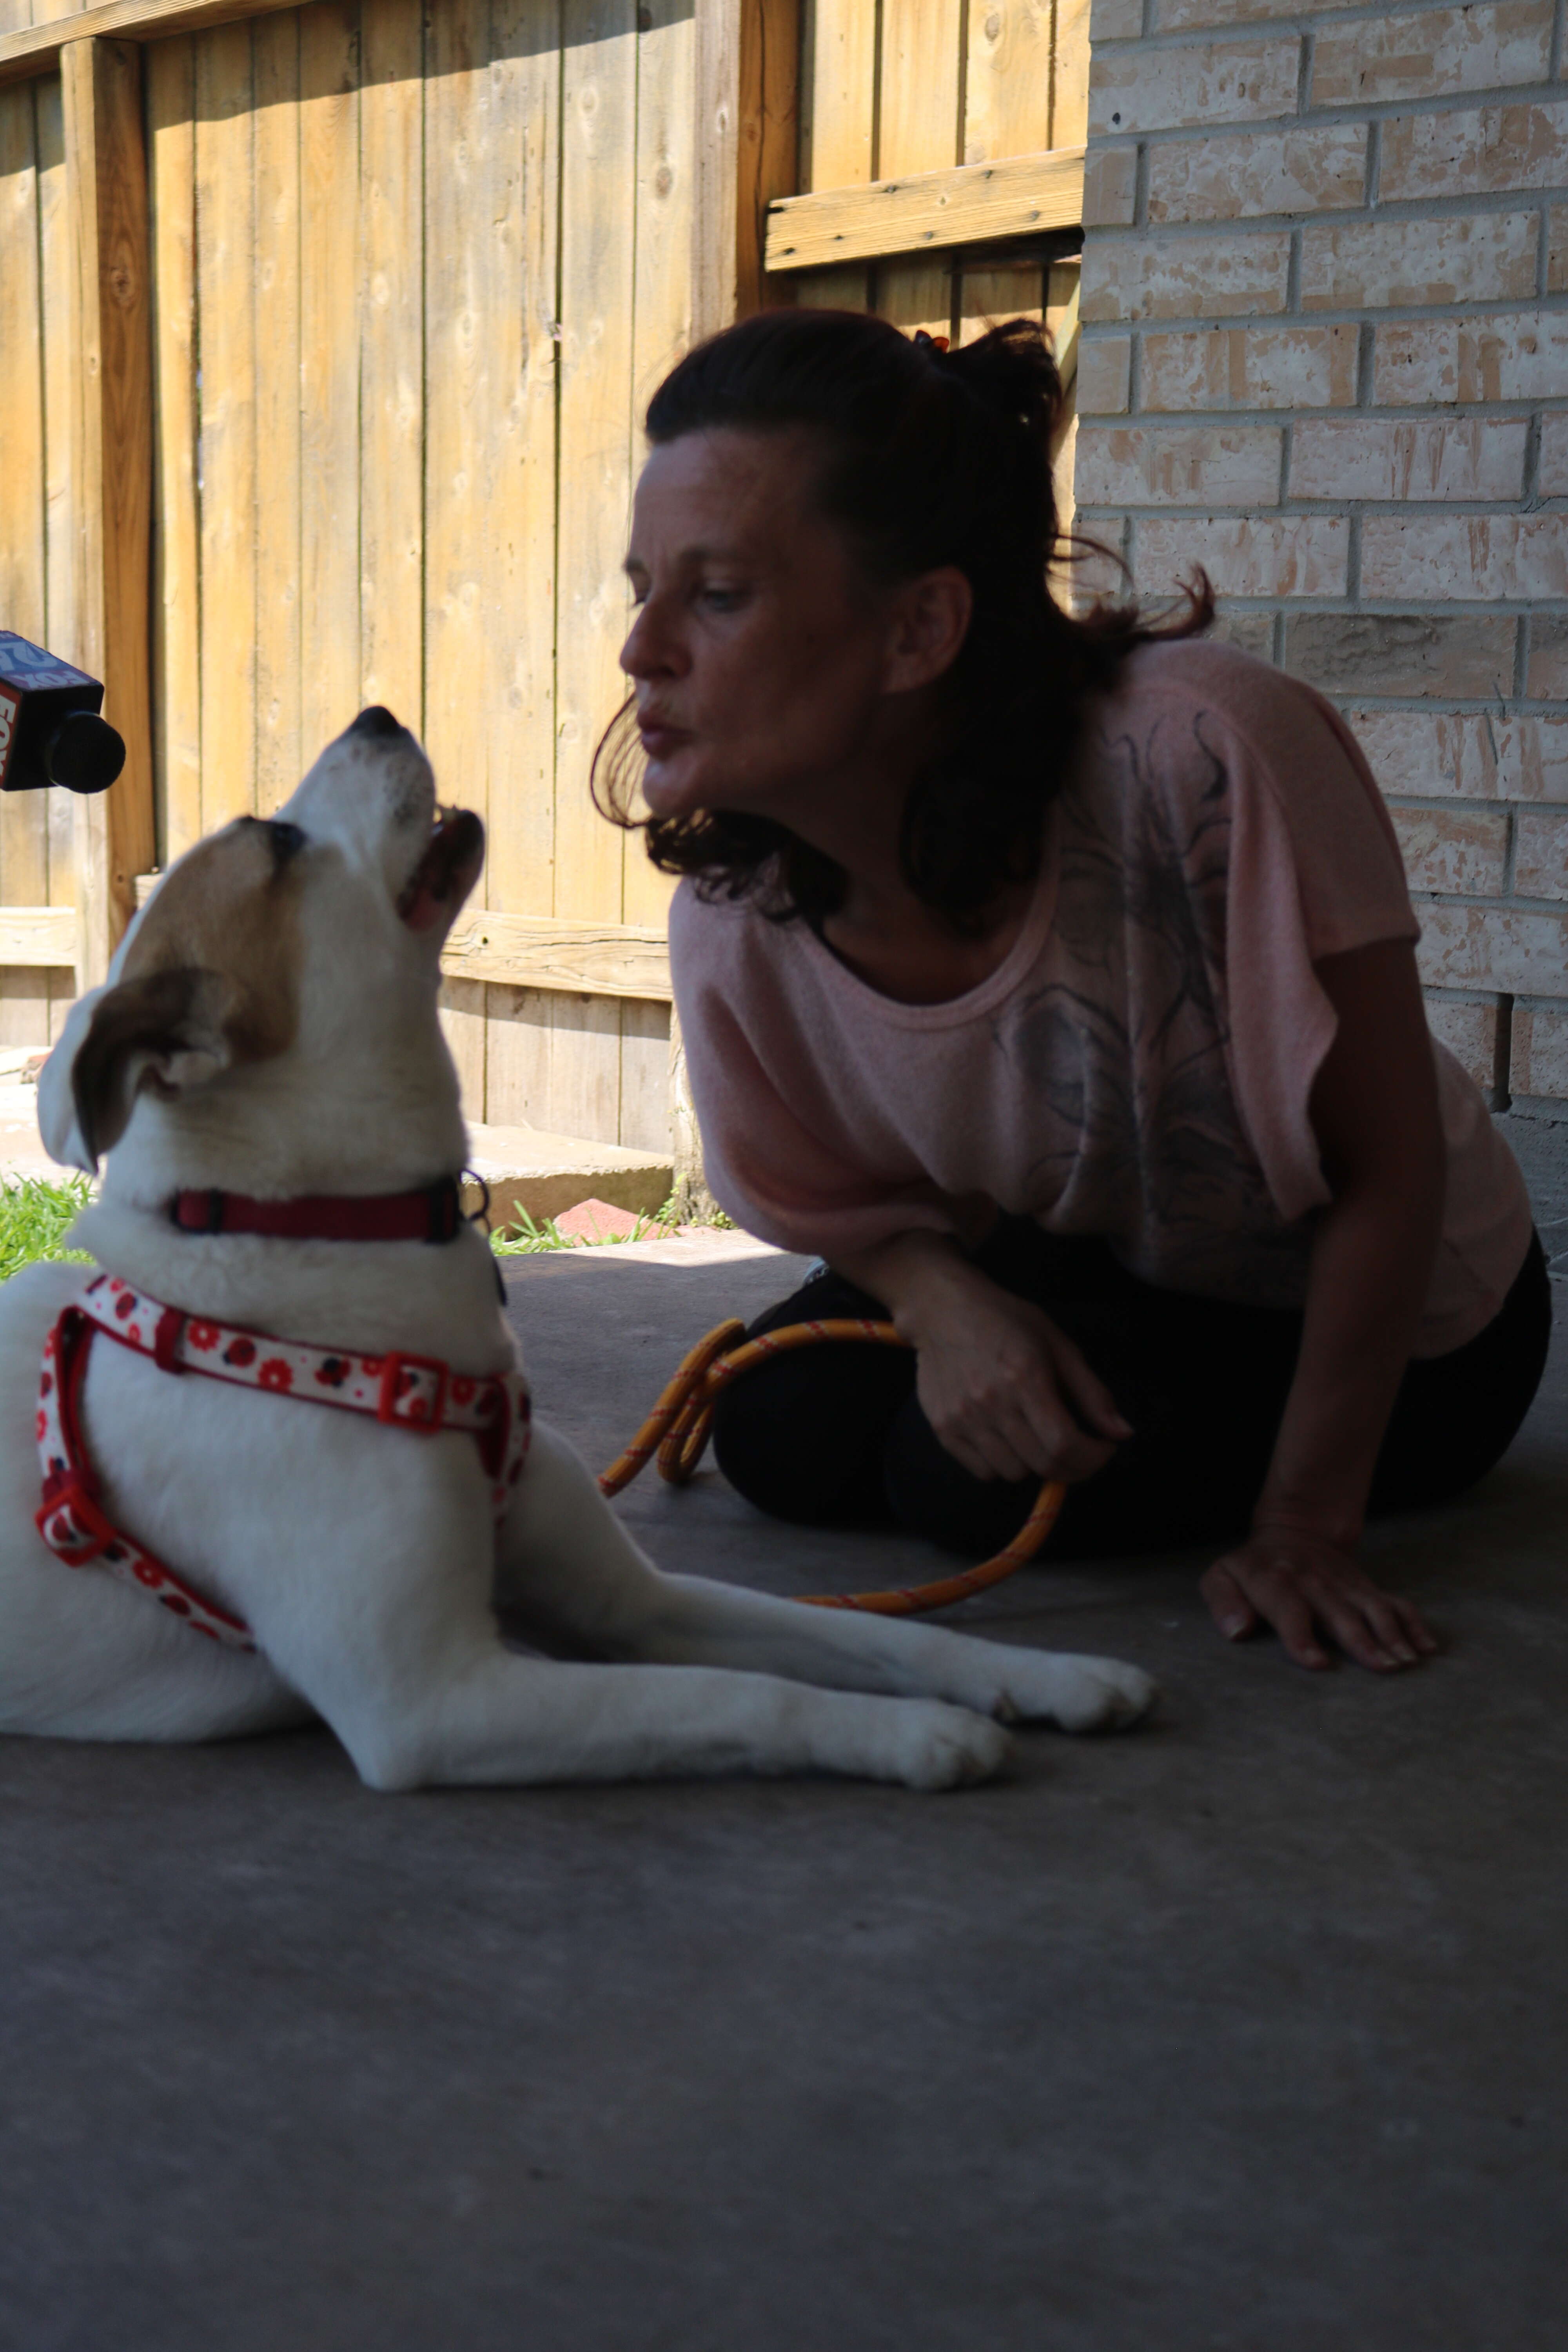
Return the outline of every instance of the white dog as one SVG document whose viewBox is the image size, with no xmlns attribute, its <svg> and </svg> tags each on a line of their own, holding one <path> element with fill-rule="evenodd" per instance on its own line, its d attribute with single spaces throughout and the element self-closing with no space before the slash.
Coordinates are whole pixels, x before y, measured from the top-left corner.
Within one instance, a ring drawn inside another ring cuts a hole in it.
<svg viewBox="0 0 1568 2352">
<path fill-rule="evenodd" d="M 1153 1690 L 1138 1670 L 794 1603 L 655 1569 L 629 1538 L 568 1444 L 542 1426 L 521 1467 L 527 1407 L 486 1241 L 452 1213 L 466 1143 L 456 1075 L 437 1019 L 439 947 L 483 859 L 479 819 L 436 810 L 432 773 L 419 745 L 386 711 L 370 709 L 327 750 L 276 820 L 240 819 L 186 855 L 131 930 L 104 987 L 79 1003 L 40 1081 L 40 1122 L 51 1154 L 89 1171 L 110 1150 L 102 1194 L 76 1229 L 103 1270 L 38 1265 L 0 1290 L 0 1730 L 95 1739 L 203 1740 L 324 1717 L 373 1788 L 820 1769 L 938 1789 L 994 1774 L 1009 1751 L 995 1718 L 1047 1720 L 1075 1731 L 1132 1722 Z M 497 1599 L 554 1647 L 591 1664 L 510 1652 L 498 1633 Z M 444 1238 L 372 1238 L 423 1199 Z M 46 1342 L 65 1334 L 41 1391 Z M 74 1472 L 60 1415 L 77 1428 Z"/>
</svg>

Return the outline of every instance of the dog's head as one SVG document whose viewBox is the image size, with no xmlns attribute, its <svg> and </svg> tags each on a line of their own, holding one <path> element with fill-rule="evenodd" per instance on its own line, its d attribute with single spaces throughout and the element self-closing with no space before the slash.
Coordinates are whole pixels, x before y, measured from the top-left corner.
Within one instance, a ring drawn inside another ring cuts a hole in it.
<svg viewBox="0 0 1568 2352">
<path fill-rule="evenodd" d="M 483 865 L 484 827 L 470 812 L 437 810 L 432 770 L 418 742 L 387 710 L 369 708 L 318 760 L 290 800 L 270 820 L 242 816 L 195 846 L 174 866 L 121 944 L 105 986 L 80 999 L 39 1078 L 39 1126 L 50 1156 L 89 1171 L 123 1136 L 140 1099 L 222 1108 L 217 1126 L 235 1118 L 247 1075 L 268 1074 L 299 1110 L 349 1096 L 391 1104 L 442 1069 L 457 1097 L 436 1016 L 440 945 Z"/>
</svg>

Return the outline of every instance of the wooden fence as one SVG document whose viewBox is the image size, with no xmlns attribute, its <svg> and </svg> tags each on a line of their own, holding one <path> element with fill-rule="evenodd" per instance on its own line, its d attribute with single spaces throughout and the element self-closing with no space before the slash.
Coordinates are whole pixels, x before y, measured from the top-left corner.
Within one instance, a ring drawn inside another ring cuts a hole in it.
<svg viewBox="0 0 1568 2352">
<path fill-rule="evenodd" d="M 668 1140 L 670 1114 L 666 884 L 588 803 L 590 751 L 618 701 L 626 597 L 620 568 L 647 395 L 693 336 L 765 299 L 830 299 L 962 336 L 992 316 L 1046 311 L 1070 330 L 1087 72 L 1086 0 L 326 0 L 288 10 L 248 0 L 126 0 L 28 25 L 28 0 L 0 0 L 0 617 L 100 674 L 132 754 L 123 781 L 100 803 L 37 793 L 0 801 L 0 1043 L 47 1043 L 79 980 L 99 974 L 147 872 L 236 813 L 272 808 L 362 703 L 384 700 L 424 736 L 446 794 L 484 813 L 490 835 L 482 907 L 460 926 L 447 960 L 447 1018 L 472 1115 L 644 1146 Z"/>
</svg>

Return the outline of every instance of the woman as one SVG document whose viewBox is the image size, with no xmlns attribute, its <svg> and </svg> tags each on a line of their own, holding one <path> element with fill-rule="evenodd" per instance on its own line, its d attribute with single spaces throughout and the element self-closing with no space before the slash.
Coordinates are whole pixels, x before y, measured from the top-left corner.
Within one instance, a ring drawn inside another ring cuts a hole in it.
<svg viewBox="0 0 1568 2352">
<path fill-rule="evenodd" d="M 1325 1666 L 1333 1646 L 1377 1671 L 1407 1666 L 1436 1647 L 1415 1608 L 1372 1582 L 1355 1557 L 1365 1512 L 1445 1499 L 1488 1470 L 1517 1431 L 1545 1362 L 1550 1289 L 1522 1181 L 1474 1085 L 1427 1034 L 1413 949 L 1418 934 L 1392 830 L 1365 763 L 1336 712 L 1304 686 L 1197 635 L 1213 613 L 1205 583 L 1179 624 L 1153 628 L 1129 609 L 1069 617 L 1047 586 L 1058 543 L 1048 449 L 1062 393 L 1044 335 L 1017 321 L 956 352 L 861 315 L 779 311 L 744 322 L 692 352 L 654 396 L 627 568 L 639 610 L 621 658 L 636 697 L 601 751 L 601 790 L 623 823 L 640 782 L 653 860 L 683 877 L 670 925 L 676 992 L 713 1192 L 739 1223 L 826 1268 L 756 1327 L 837 1314 L 890 1314 L 914 1354 L 826 1347 L 785 1357 L 728 1392 L 716 1433 L 721 1467 L 763 1509 L 798 1520 L 898 1523 L 977 1554 L 1015 1533 L 1044 1476 L 1072 1482 L 1051 1552 L 1072 1559 L 1196 1541 L 1225 1548 L 1201 1585 L 1222 1633 L 1237 1639 L 1268 1624 L 1299 1664 Z"/>
</svg>

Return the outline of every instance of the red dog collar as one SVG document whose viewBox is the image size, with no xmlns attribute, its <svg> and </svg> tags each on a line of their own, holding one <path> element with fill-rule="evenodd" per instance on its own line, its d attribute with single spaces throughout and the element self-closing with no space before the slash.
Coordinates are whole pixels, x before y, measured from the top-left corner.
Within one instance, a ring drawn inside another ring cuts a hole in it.
<svg viewBox="0 0 1568 2352">
<path fill-rule="evenodd" d="M 309 1196 L 267 1201 L 223 1190 L 184 1189 L 176 1193 L 170 1207 L 171 1221 L 180 1231 L 197 1235 L 246 1234 L 301 1240 L 446 1243 L 453 1239 L 463 1225 L 458 1182 L 449 1175 L 425 1188 L 393 1195 L 358 1196 Z"/>
</svg>

